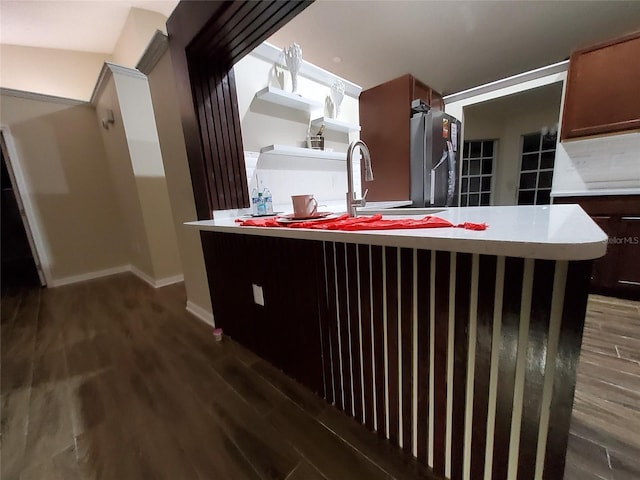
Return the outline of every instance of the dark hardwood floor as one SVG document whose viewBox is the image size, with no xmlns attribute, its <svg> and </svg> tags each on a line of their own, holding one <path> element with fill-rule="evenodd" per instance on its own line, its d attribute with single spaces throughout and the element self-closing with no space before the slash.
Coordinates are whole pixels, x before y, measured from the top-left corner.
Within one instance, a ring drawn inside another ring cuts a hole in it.
<svg viewBox="0 0 640 480">
<path fill-rule="evenodd" d="M 129 273 L 54 289 L 10 290 L 2 297 L 2 392 L 1 480 L 146 479 L 211 479 L 232 480 L 255 479 L 307 480 L 324 479 L 399 479 L 432 478 L 427 468 L 406 459 L 387 443 L 362 428 L 265 362 L 227 338 L 215 343 L 211 328 L 185 312 L 185 292 L 182 284 L 154 290 Z"/>
<path fill-rule="evenodd" d="M 640 302 L 636 302 L 592 295 L 589 300 L 581 353 L 578 369 L 565 476 L 565 480 L 588 480 L 595 479 L 618 480 L 640 480 Z"/>
<path fill-rule="evenodd" d="M 366 430 L 233 341 L 215 342 L 210 328 L 184 311 L 185 295 L 182 284 L 154 290 L 132 275 L 125 274 L 54 289 L 7 290 L 1 301 L 1 392 L 2 396 L 1 475 L 2 480 L 61 479 L 284 479 L 288 480 L 403 479 L 431 478 L 428 469 L 407 459 L 387 443 Z M 565 479 L 640 479 L 640 303 L 591 297 L 577 387 Z"/>
</svg>

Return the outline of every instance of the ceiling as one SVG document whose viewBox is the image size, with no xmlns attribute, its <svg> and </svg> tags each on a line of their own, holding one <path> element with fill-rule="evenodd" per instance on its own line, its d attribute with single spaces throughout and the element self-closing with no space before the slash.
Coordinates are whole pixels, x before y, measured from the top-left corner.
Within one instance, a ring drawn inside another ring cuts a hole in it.
<svg viewBox="0 0 640 480">
<path fill-rule="evenodd" d="M 304 59 L 367 88 L 409 72 L 445 95 L 566 59 L 573 49 L 609 39 L 640 28 L 640 1 L 442 1 L 318 0 L 271 37 L 270 41 L 279 46 L 285 46 L 295 41 L 302 45 Z M 100 0 L 64 1 L 0 0 L 0 43 L 106 53 L 112 53 L 131 7 L 146 9 L 169 16 L 177 4 L 177 0 Z M 333 57 L 341 57 L 339 64 Z"/>
<path fill-rule="evenodd" d="M 271 37 L 270 42 L 281 47 L 296 41 L 302 46 L 304 58 L 366 88 L 376 85 L 409 72 L 444 95 L 453 93 L 567 59 L 572 50 L 625 34 L 640 29 L 640 1 L 381 1 L 350 1 L 318 0 Z M 337 64 L 333 57 L 339 57 L 343 60 Z"/>
<path fill-rule="evenodd" d="M 131 7 L 154 11 L 168 17 L 177 4 L 177 0 L 104 0 L 62 1 L 0 0 L 0 43 L 5 44 L 103 53 L 111 54 L 121 33 Z"/>
</svg>

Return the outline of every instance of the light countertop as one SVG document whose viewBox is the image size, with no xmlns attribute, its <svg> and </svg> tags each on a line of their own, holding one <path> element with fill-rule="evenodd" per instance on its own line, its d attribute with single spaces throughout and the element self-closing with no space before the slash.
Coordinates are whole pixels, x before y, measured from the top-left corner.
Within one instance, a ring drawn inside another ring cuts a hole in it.
<svg viewBox="0 0 640 480">
<path fill-rule="evenodd" d="M 402 247 L 494 255 L 559 260 L 582 260 L 602 257 L 606 252 L 607 236 L 578 205 L 550 205 L 546 206 L 510 206 L 449 208 L 434 214 L 455 224 L 468 222 L 489 224 L 485 231 L 466 230 L 461 228 L 438 228 L 405 230 L 359 231 L 355 232 L 263 227 L 241 227 L 231 218 L 191 222 L 185 225 L 208 231 L 326 241 Z M 425 215 L 404 215 L 404 208 L 401 215 L 389 215 L 384 218 L 420 218 Z"/>
</svg>

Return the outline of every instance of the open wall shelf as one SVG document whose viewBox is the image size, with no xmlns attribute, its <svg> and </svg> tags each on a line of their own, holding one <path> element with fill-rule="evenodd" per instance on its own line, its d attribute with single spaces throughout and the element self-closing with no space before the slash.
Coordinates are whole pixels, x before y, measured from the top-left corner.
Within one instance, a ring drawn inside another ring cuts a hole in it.
<svg viewBox="0 0 640 480">
<path fill-rule="evenodd" d="M 325 129 L 328 130 L 346 133 L 357 132 L 361 130 L 361 127 L 358 125 L 349 123 L 335 119 L 327 117 L 320 117 L 312 120 L 311 123 L 315 128 L 319 128 L 323 124 L 325 125 Z"/>
<path fill-rule="evenodd" d="M 338 152 L 331 152 L 306 148 L 277 144 L 264 147 L 260 151 L 261 154 L 274 155 L 281 155 L 314 158 L 320 158 L 332 160 L 342 160 L 346 161 L 346 153 Z"/>
<path fill-rule="evenodd" d="M 268 86 L 256 93 L 256 97 L 262 100 L 272 103 L 303 111 L 309 112 L 323 108 L 323 103 L 294 94 L 271 86 Z"/>
</svg>

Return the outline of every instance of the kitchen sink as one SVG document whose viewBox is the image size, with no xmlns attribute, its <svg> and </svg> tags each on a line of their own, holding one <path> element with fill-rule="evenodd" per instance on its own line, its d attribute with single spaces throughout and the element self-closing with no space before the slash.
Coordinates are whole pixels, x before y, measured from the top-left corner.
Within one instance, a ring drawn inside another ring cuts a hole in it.
<svg viewBox="0 0 640 480">
<path fill-rule="evenodd" d="M 437 214 L 446 210 L 444 207 L 424 208 L 399 207 L 389 208 L 377 208 L 367 205 L 367 207 L 357 209 L 357 215 L 368 215 L 377 214 L 388 215 L 421 216 Z"/>
</svg>

